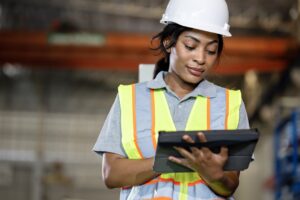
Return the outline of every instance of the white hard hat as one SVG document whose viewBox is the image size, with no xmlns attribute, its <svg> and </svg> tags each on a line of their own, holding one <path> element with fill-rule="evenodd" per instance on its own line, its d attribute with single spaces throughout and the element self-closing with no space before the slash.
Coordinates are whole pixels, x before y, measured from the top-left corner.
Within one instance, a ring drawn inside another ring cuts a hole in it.
<svg viewBox="0 0 300 200">
<path fill-rule="evenodd" d="M 183 26 L 205 31 L 214 33 L 229 37 L 231 36 L 229 29 L 230 27 L 228 23 L 229 18 L 229 14 L 227 4 L 225 0 L 170 0 L 168 5 L 164 13 L 160 22 L 164 24 L 175 23 Z"/>
</svg>

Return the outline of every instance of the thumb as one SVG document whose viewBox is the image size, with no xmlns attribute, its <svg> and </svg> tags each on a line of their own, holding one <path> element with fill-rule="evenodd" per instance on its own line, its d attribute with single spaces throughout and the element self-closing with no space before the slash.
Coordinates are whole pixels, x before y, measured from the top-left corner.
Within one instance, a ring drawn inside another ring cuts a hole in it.
<svg viewBox="0 0 300 200">
<path fill-rule="evenodd" d="M 222 148 L 221 146 L 220 154 L 222 157 L 226 157 L 227 159 L 228 155 L 228 148 L 223 146 Z"/>
</svg>

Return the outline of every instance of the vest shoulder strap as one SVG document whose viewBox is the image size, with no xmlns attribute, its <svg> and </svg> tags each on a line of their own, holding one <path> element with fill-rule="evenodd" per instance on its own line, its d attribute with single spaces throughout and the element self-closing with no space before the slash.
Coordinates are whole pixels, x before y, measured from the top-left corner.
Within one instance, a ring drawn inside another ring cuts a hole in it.
<svg viewBox="0 0 300 200">
<path fill-rule="evenodd" d="M 225 123 L 225 129 L 238 129 L 239 117 L 240 108 L 242 100 L 241 91 L 239 90 L 232 90 L 226 89 L 226 104 Z"/>
<path fill-rule="evenodd" d="M 120 85 L 118 88 L 118 93 L 120 101 L 121 115 L 121 125 L 122 137 L 121 135 L 123 147 L 125 151 L 128 156 L 129 157 L 133 159 L 139 159 L 143 158 L 140 147 L 137 143 L 136 117 L 135 115 L 136 113 L 135 109 L 136 109 L 135 87 L 134 83 L 133 85 Z"/>
</svg>

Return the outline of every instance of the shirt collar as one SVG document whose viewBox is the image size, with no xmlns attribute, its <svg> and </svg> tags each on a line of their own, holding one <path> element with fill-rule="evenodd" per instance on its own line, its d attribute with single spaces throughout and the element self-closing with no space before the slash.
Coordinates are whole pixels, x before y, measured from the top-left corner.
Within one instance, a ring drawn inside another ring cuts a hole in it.
<svg viewBox="0 0 300 200">
<path fill-rule="evenodd" d="M 189 95 L 190 96 L 195 96 L 193 97 L 200 96 L 211 97 L 211 98 L 216 96 L 217 91 L 216 90 L 216 86 L 212 83 L 204 79 L 204 80 L 200 82 L 197 86 Z M 159 72 L 155 78 L 147 83 L 147 87 L 151 89 L 157 89 L 168 88 L 166 83 L 164 80 L 164 75 L 168 72 L 162 72 L 164 71 L 160 72 Z"/>
<path fill-rule="evenodd" d="M 147 83 L 147 87 L 151 89 L 159 89 L 166 88 L 167 86 L 164 80 L 164 75 L 167 73 L 162 71 L 160 72 L 159 72 L 155 78 L 156 79 L 151 80 Z"/>
</svg>

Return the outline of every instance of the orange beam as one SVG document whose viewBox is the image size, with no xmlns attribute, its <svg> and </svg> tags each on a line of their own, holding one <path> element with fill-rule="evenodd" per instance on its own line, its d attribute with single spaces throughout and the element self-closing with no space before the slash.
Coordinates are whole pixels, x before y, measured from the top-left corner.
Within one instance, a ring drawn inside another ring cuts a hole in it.
<svg viewBox="0 0 300 200">
<path fill-rule="evenodd" d="M 44 32 L 16 32 L 2 31 L 0 34 L 0 63 L 20 63 L 30 66 L 64 68 L 91 68 L 96 69 L 125 70 L 136 71 L 140 63 L 155 63 L 158 58 L 150 49 L 151 35 L 127 34 L 123 34 L 111 33 L 104 35 L 105 41 L 102 45 L 94 46 L 58 45 L 52 45 L 47 42 L 48 34 Z M 251 69 L 261 72 L 268 72 L 281 71 L 286 67 L 289 60 L 294 56 L 298 48 L 297 44 L 293 38 L 273 38 L 251 37 L 234 37 L 225 39 L 225 53 L 219 67 L 215 68 L 215 73 L 226 74 L 242 74 Z"/>
</svg>

